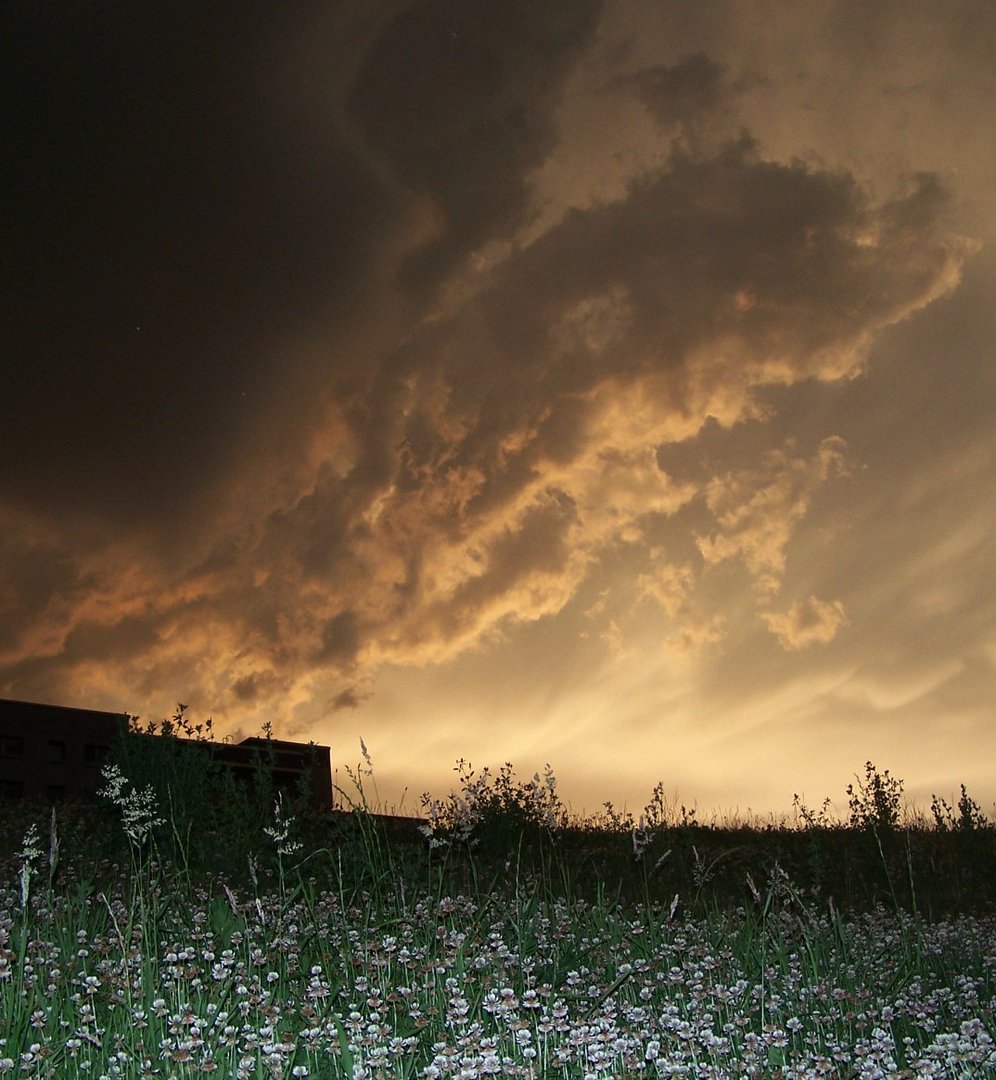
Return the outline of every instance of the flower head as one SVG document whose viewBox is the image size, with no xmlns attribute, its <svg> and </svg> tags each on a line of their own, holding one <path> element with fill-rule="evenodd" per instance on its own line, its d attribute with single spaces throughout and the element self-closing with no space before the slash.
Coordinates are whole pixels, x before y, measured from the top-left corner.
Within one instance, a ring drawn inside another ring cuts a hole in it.
<svg viewBox="0 0 996 1080">
<path fill-rule="evenodd" d="M 289 840 L 290 834 L 294 819 L 291 815 L 284 816 L 283 803 L 283 793 L 279 792 L 275 801 L 274 816 L 274 825 L 264 827 L 264 832 L 274 840 L 278 855 L 283 856 L 292 854 L 301 849 L 302 845 L 299 841 Z"/>
<path fill-rule="evenodd" d="M 130 842 L 137 847 L 141 845 L 153 828 L 164 824 L 164 819 L 158 816 L 158 806 L 154 790 L 150 784 L 140 791 L 132 785 L 131 790 L 125 790 L 130 783 L 123 775 L 116 764 L 111 763 L 103 767 L 102 773 L 108 785 L 98 793 L 115 803 L 121 809 L 124 830 Z"/>
<path fill-rule="evenodd" d="M 30 893 L 30 885 L 31 877 L 35 873 L 34 866 L 35 861 L 41 856 L 42 851 L 39 845 L 38 831 L 35 823 L 31 823 L 26 831 L 19 858 L 21 863 L 20 878 L 20 902 L 22 909 L 26 907 Z"/>
</svg>

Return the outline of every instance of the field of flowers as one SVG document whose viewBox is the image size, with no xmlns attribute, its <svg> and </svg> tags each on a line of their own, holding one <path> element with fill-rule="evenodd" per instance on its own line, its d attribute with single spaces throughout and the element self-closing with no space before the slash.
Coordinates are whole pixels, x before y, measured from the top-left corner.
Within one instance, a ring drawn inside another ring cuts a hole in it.
<svg viewBox="0 0 996 1080">
<path fill-rule="evenodd" d="M 987 905 L 942 913 L 920 881 L 911 829 L 886 818 L 899 803 L 875 801 L 875 793 L 898 794 L 877 772 L 867 774 L 846 828 L 811 816 L 800 829 L 738 830 L 739 855 L 722 830 L 670 819 L 658 799 L 637 823 L 607 808 L 600 832 L 591 821 L 570 831 L 560 817 L 553 773 L 518 786 L 510 773 L 461 773 L 462 793 L 439 805 L 427 801 L 424 823 L 392 834 L 365 806 L 369 762 L 351 775 L 358 793 L 350 813 L 318 823 L 279 797 L 238 835 L 256 837 L 245 851 L 218 835 L 194 857 L 177 793 L 135 784 L 114 764 L 106 771 L 105 806 L 7 811 L 4 836 L 17 832 L 0 893 L 0 1074 L 25 1077 L 386 1077 L 996 1077 L 996 921 Z M 815 852 L 833 862 L 842 836 L 881 867 L 852 876 L 872 902 L 848 904 L 797 880 L 782 864 L 803 867 Z M 978 813 L 971 829 L 974 854 L 992 849 L 992 826 Z M 890 859 L 905 846 L 908 887 L 901 895 Z M 955 842 L 959 818 L 931 830 Z"/>
</svg>

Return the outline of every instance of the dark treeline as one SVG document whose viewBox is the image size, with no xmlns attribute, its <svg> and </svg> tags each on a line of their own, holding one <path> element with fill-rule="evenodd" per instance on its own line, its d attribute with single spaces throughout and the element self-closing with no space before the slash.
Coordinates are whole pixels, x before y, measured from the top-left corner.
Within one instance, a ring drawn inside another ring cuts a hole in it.
<svg viewBox="0 0 996 1080">
<path fill-rule="evenodd" d="M 847 788 L 849 811 L 846 821 L 833 817 L 829 800 L 816 812 L 796 798 L 794 822 L 699 823 L 693 810 L 668 805 L 659 784 L 643 814 L 619 813 L 608 803 L 597 817 L 571 818 L 560 803 L 552 770 L 524 782 L 516 779 L 511 765 L 477 774 L 464 762 L 458 763 L 459 789 L 442 802 L 423 797 L 420 819 L 380 814 L 367 795 L 374 774 L 370 760 L 346 771 L 351 788 L 337 789 L 339 809 L 316 814 L 304 784 L 298 795 L 273 790 L 265 748 L 258 756 L 253 784 L 238 783 L 205 754 L 190 754 L 176 735 L 191 734 L 173 727 L 157 740 L 138 730 L 124 734 L 110 762 L 127 781 L 115 803 L 107 796 L 54 809 L 62 854 L 86 880 L 119 872 L 129 856 L 140 856 L 166 880 L 181 874 L 191 883 L 217 881 L 253 888 L 278 874 L 302 875 L 345 895 L 413 886 L 451 894 L 470 889 L 514 890 L 519 883 L 538 882 L 546 893 L 694 912 L 741 907 L 767 912 L 797 905 L 858 912 L 884 906 L 936 918 L 955 912 L 984 913 L 996 908 L 996 827 L 964 789 L 954 807 L 936 796 L 927 815 L 904 808 L 902 781 L 868 762 L 863 775 Z M 16 874 L 18 841 L 27 819 L 48 823 L 50 808 L 13 803 L 2 806 L 2 856 Z M 158 811 L 138 851 L 119 827 L 129 793 L 146 796 Z"/>
</svg>

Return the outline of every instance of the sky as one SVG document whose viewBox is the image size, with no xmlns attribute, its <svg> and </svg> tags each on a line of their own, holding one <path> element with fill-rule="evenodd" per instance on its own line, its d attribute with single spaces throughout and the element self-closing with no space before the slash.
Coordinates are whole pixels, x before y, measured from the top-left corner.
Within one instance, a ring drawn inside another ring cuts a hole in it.
<svg viewBox="0 0 996 1080">
<path fill-rule="evenodd" d="M 711 816 L 790 814 L 795 793 L 813 808 L 828 795 L 846 813 L 846 786 L 869 760 L 900 778 L 919 805 L 966 788 L 991 814 L 996 803 L 996 521 L 996 7 L 986 0 L 702 0 L 452 0 L 157 4 L 5 4 L 5 136 L 0 494 L 0 696 L 164 717 L 181 701 L 222 735 L 253 736 L 268 721 L 278 736 L 330 744 L 340 785 L 368 747 L 380 808 L 416 812 L 423 791 L 442 798 L 457 784 L 456 761 L 495 769 L 510 761 L 523 782 L 549 762 L 571 811 L 596 813 L 606 800 L 639 813 L 660 780 L 669 799 Z"/>
</svg>

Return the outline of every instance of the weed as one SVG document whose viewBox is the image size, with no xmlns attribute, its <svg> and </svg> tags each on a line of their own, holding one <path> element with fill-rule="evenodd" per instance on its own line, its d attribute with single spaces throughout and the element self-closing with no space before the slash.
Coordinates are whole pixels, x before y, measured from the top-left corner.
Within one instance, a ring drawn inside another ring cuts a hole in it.
<svg viewBox="0 0 996 1080">
<path fill-rule="evenodd" d="M 9 807 L 2 836 L 23 836 L 0 890 L 0 1075 L 188 1078 L 211 1070 L 233 1078 L 558 1077 L 678 1075 L 996 1077 L 996 1050 L 989 1025 L 996 1002 L 996 926 L 991 915 L 994 829 L 967 795 L 929 828 L 899 817 L 901 783 L 867 765 L 846 825 L 796 806 L 804 828 L 697 825 L 688 811 L 671 809 L 659 784 L 643 815 L 608 814 L 599 829 L 564 814 L 551 769 L 522 784 L 507 765 L 496 774 L 458 762 L 459 792 L 431 807 L 424 829 L 387 825 L 374 802 L 373 764 L 363 744 L 345 814 L 308 822 L 281 792 L 263 804 L 264 785 L 245 798 L 240 874 L 223 873 L 185 836 L 183 776 L 163 803 L 151 778 L 108 768 L 105 806 L 65 808 L 49 827 L 47 890 L 41 821 L 30 806 L 17 830 Z M 891 911 L 877 905 L 884 862 L 892 876 Z M 974 879 L 976 913 L 949 913 Z M 977 880 L 957 862 L 970 842 Z M 106 825 L 112 814 L 120 847 L 113 849 Z"/>
</svg>

